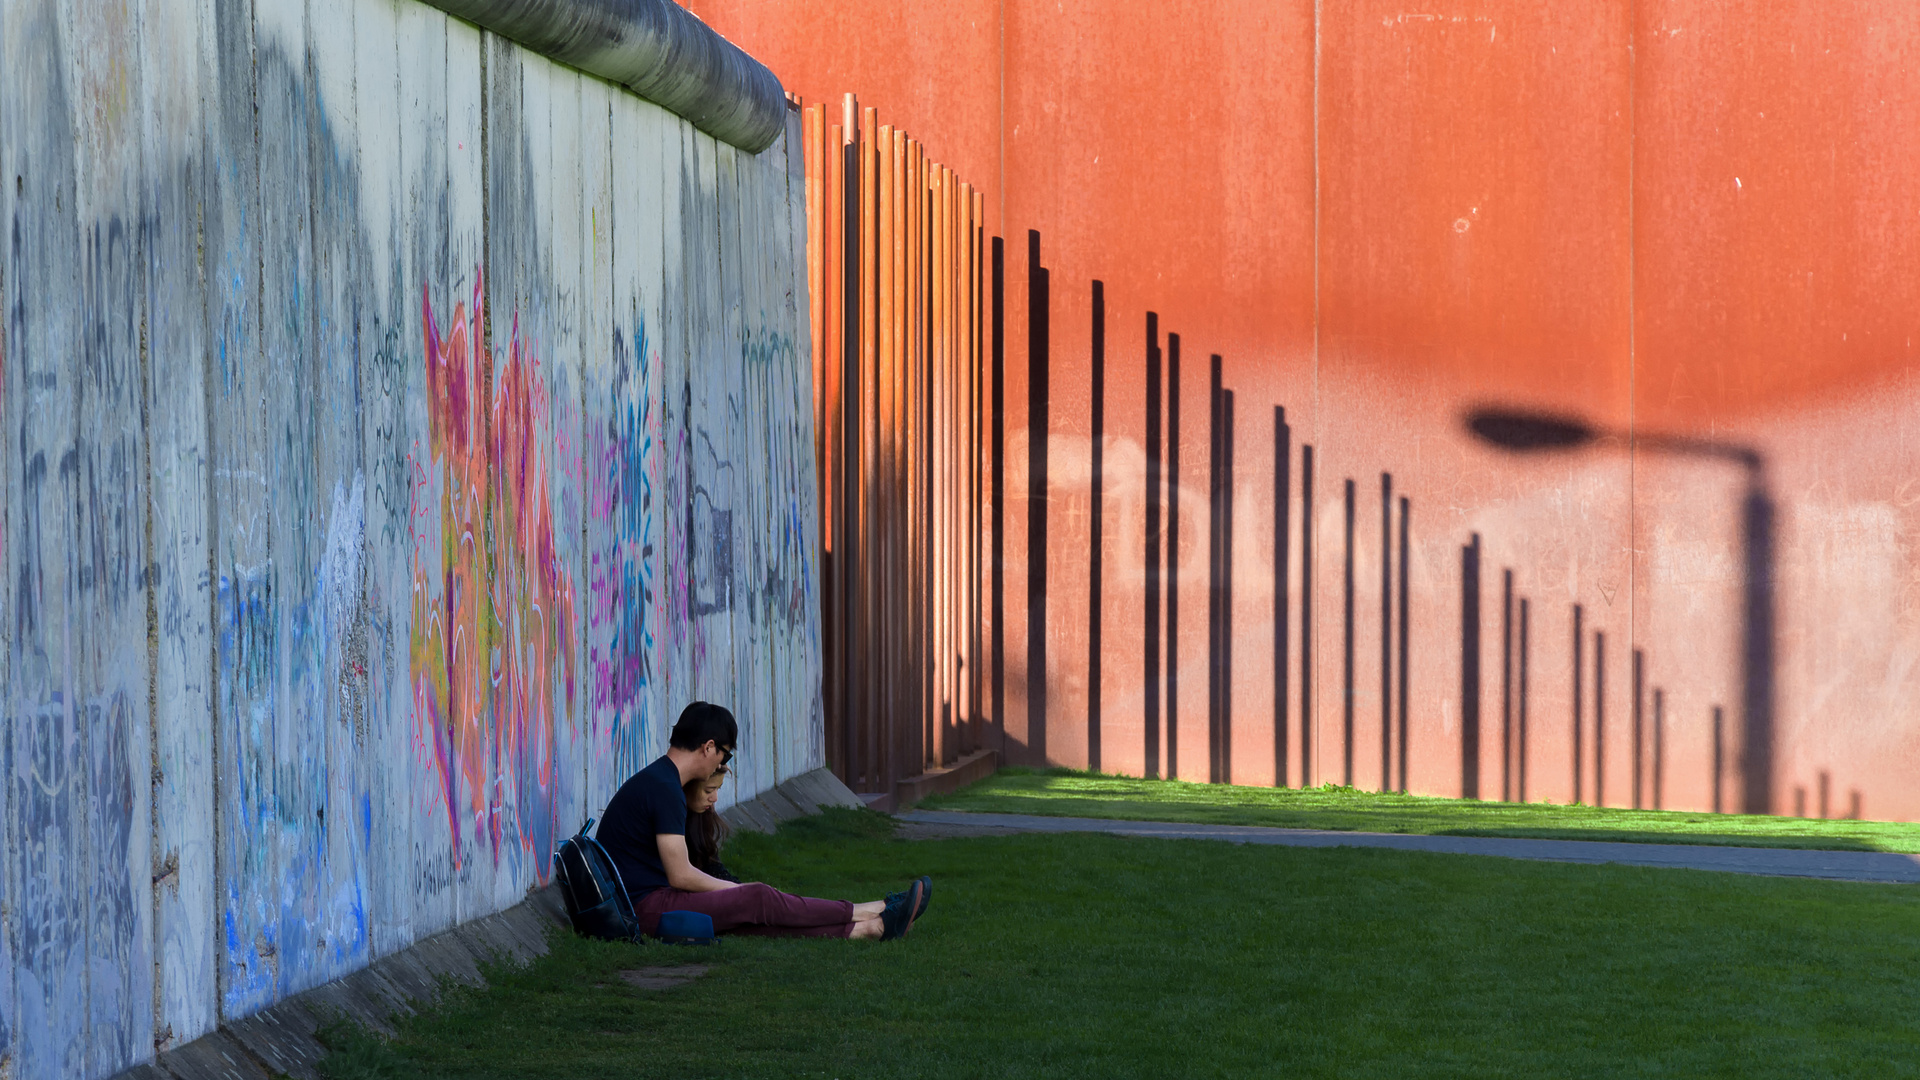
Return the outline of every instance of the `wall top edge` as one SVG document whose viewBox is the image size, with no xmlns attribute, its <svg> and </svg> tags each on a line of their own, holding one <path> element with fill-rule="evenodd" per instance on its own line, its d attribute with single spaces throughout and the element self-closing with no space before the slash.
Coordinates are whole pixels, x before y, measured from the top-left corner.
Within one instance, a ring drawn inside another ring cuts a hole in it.
<svg viewBox="0 0 1920 1080">
<path fill-rule="evenodd" d="M 785 132 L 787 104 L 783 87 L 771 70 L 671 0 L 425 0 L 428 4 L 498 34 L 547 57 L 621 84 L 640 96 L 683 117 L 701 131 L 753 154 L 767 149 Z"/>
</svg>

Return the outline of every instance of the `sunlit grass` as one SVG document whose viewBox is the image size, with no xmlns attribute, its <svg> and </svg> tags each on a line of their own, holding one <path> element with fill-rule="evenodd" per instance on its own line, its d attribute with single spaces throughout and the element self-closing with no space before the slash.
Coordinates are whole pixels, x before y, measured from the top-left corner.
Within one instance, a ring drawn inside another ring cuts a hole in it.
<svg viewBox="0 0 1920 1080">
<path fill-rule="evenodd" d="M 1394 833 L 1572 839 L 1920 853 L 1920 824 L 1641 810 L 1540 803 L 1502 803 L 1370 792 L 1334 785 L 1302 790 L 1141 779 L 1058 769 L 1009 768 L 959 792 L 926 800 L 919 808 L 1004 813 L 1231 824 Z"/>
<path fill-rule="evenodd" d="M 1920 891 L 1904 887 L 1354 849 L 1305 849 L 1075 835 L 1029 835 L 916 842 L 889 839 L 886 819 L 844 810 L 734 842 L 727 861 L 744 875 L 810 894 L 866 899 L 925 871 L 937 880 L 931 911 L 909 939 L 894 944 L 734 939 L 704 950 L 594 943 L 559 934 L 552 954 L 522 971 L 494 970 L 488 991 L 457 991 L 437 1010 L 407 1022 L 391 1045 L 337 1030 L 334 1076 L 587 1077 L 1667 1077 L 1913 1076 L 1920 1073 L 1920 1034 L 1910 1014 L 1920 995 Z M 675 990 L 638 990 L 617 977 L 622 969 L 680 962 L 712 963 L 709 976 Z"/>
</svg>

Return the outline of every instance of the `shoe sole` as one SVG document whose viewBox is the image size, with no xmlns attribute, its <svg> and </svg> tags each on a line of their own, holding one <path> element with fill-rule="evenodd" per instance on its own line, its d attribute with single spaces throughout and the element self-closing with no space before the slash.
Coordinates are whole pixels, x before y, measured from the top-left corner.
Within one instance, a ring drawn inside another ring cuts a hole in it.
<svg viewBox="0 0 1920 1080">
<path fill-rule="evenodd" d="M 909 887 L 912 903 L 909 907 L 907 923 L 900 936 L 904 937 L 910 933 L 919 915 L 923 911 L 930 894 L 925 878 L 913 882 Z"/>
</svg>

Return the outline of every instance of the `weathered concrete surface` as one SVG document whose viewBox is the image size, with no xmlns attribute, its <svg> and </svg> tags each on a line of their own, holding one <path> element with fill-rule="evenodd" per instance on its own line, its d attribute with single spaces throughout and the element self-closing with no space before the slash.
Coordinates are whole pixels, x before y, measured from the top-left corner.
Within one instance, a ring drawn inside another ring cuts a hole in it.
<svg viewBox="0 0 1920 1080">
<path fill-rule="evenodd" d="M 986 749 L 962 757 L 952 765 L 930 770 L 924 773 L 903 779 L 895 784 L 894 806 L 899 809 L 908 808 L 928 797 L 957 790 L 991 775 L 998 767 L 998 751 Z"/>
<path fill-rule="evenodd" d="M 750 156 L 630 93 L 412 0 L 169 0 L 93 5 L 7 0 L 0 16 L 0 578 L 0 1076 L 94 1080 L 224 1030 L 201 1054 L 207 1071 L 296 1059 L 302 1011 L 263 1012 L 314 990 L 317 1004 L 378 1023 L 440 972 L 470 979 L 499 942 L 533 948 L 533 923 L 477 919 L 514 906 L 548 878 L 551 849 L 664 745 L 673 717 L 692 698 L 732 703 L 741 719 L 744 768 L 722 797 L 731 806 L 820 766 L 816 515 L 804 290 L 795 298 L 805 219 L 784 136 Z M 426 939 L 418 963 L 380 961 Z"/>
<path fill-rule="evenodd" d="M 1592 864 L 1614 864 L 1879 883 L 1920 883 L 1920 856 L 1890 852 L 1828 851 L 1720 846 L 1389 834 L 1337 831 L 939 811 L 910 811 L 897 816 L 909 825 L 966 829 L 972 836 L 992 829 L 1007 832 L 1092 833 L 1159 839 L 1195 839 L 1302 847 L 1361 847 Z"/>
</svg>

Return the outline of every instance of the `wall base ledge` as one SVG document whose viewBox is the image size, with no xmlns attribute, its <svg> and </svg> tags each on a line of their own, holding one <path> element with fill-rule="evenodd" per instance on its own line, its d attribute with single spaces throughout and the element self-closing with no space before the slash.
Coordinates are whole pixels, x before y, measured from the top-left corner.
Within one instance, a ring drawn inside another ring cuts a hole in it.
<svg viewBox="0 0 1920 1080">
<path fill-rule="evenodd" d="M 202 1037 L 159 1054 L 154 1062 L 122 1071 L 114 1080 L 270 1080 L 283 1074 L 302 1080 L 318 1080 L 317 1064 L 327 1053 L 316 1032 L 337 1018 L 346 1018 L 384 1036 L 394 1033 L 393 1021 L 431 1005 L 437 996 L 442 978 L 470 985 L 484 985 L 481 964 L 501 960 L 524 964 L 548 952 L 547 932 L 567 925 L 563 901 L 552 885 L 532 889 L 524 901 L 504 911 L 480 917 L 373 961 L 369 966 L 223 1025 Z M 723 813 L 735 828 L 770 831 L 781 821 L 817 812 L 824 806 L 861 806 L 861 801 L 825 768 L 793 777 L 770 791 Z"/>
</svg>

